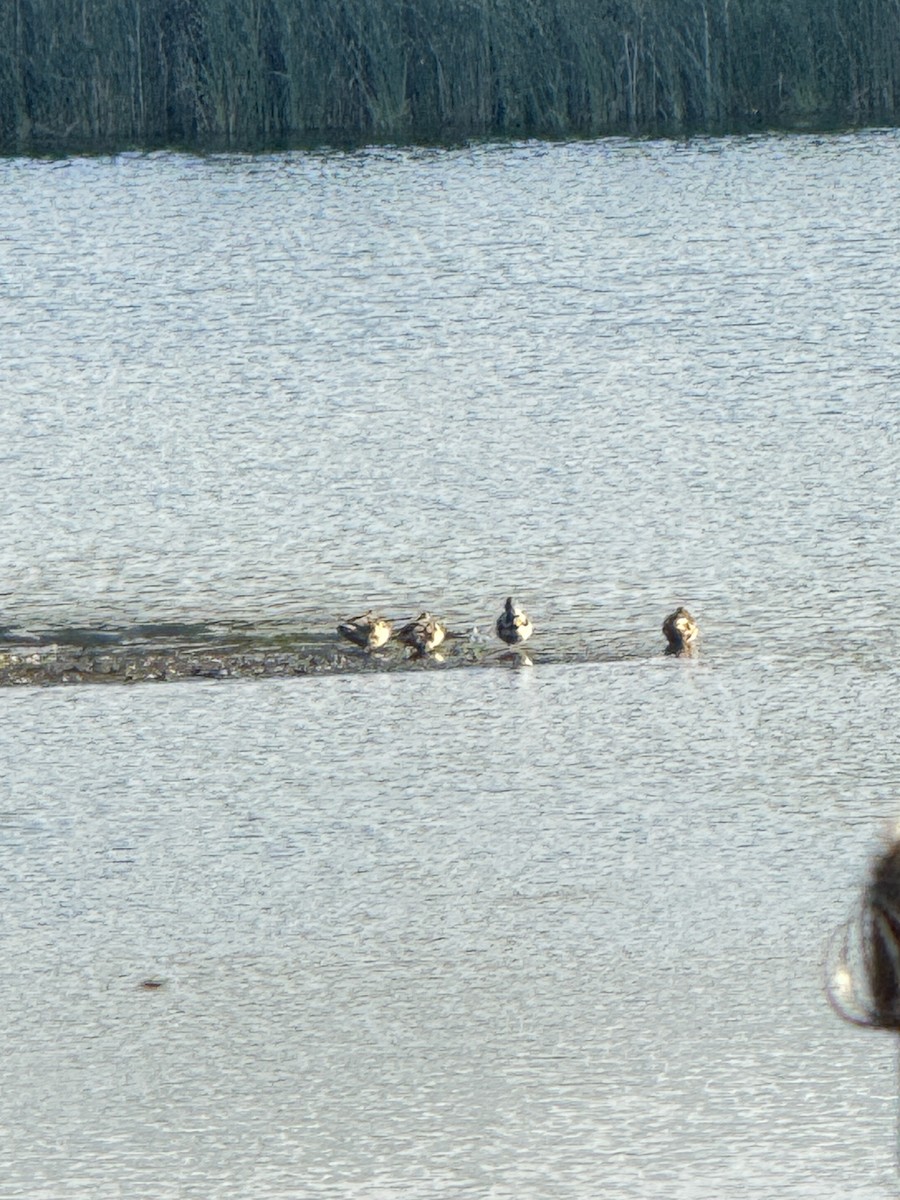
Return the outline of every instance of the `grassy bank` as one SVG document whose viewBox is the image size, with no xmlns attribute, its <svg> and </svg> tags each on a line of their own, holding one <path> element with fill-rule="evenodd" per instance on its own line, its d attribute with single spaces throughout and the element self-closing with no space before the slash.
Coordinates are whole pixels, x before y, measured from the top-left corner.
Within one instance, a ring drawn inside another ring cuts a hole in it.
<svg viewBox="0 0 900 1200">
<path fill-rule="evenodd" d="M 900 0 L 5 0 L 0 9 L 0 150 L 17 152 L 166 145 L 254 148 L 314 140 L 356 141 L 370 139 L 417 141 L 489 135 L 551 135 L 739 129 L 754 125 L 789 127 L 816 124 L 896 124 L 900 99 Z"/>
</svg>

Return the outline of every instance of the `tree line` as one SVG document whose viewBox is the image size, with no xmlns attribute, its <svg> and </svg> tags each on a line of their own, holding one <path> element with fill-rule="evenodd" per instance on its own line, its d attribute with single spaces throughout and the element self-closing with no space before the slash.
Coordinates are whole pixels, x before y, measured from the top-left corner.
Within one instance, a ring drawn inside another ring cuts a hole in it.
<svg viewBox="0 0 900 1200">
<path fill-rule="evenodd" d="M 721 132 L 760 125 L 780 128 L 896 123 L 900 85 L 900 0 L 5 0 L 0 7 L 0 151 L 21 153 L 126 147 L 255 148 L 326 142 L 457 140 L 477 136 L 554 136 L 642 133 Z"/>
</svg>

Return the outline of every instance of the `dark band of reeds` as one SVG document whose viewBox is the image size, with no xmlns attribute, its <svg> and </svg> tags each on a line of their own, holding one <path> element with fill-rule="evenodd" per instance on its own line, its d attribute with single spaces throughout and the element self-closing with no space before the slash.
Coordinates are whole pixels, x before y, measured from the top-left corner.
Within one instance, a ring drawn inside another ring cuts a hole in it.
<svg viewBox="0 0 900 1200">
<path fill-rule="evenodd" d="M 748 127 L 896 123 L 900 93 L 900 5 L 894 0 L 508 0 L 6 0 L 0 7 L 0 150 L 20 152 L 164 145 L 253 148 L 323 141 L 429 141 L 477 136 L 550 136 L 728 130 Z"/>
</svg>

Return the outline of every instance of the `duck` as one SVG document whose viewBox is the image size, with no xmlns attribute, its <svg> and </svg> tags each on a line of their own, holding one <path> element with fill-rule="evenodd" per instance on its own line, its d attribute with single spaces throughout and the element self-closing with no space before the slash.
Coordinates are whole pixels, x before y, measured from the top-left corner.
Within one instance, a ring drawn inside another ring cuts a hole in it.
<svg viewBox="0 0 900 1200">
<path fill-rule="evenodd" d="M 686 608 L 680 606 L 666 618 L 662 626 L 662 630 L 668 642 L 665 653 L 675 655 L 693 652 L 694 644 L 699 636 L 699 628 L 691 615 Z"/>
<path fill-rule="evenodd" d="M 396 636 L 406 645 L 412 648 L 419 657 L 436 649 L 444 640 L 446 636 L 446 628 L 443 623 L 433 617 L 427 612 L 422 612 L 417 619 L 404 626 Z"/>
<path fill-rule="evenodd" d="M 369 609 L 366 613 L 342 623 L 337 626 L 337 632 L 344 638 L 366 650 L 373 650 L 382 647 L 391 637 L 393 627 L 391 622 L 383 617 L 373 615 L 373 611 Z"/>
<path fill-rule="evenodd" d="M 512 597 L 508 597 L 505 603 L 504 610 L 496 622 L 496 631 L 499 638 L 509 645 L 519 644 L 529 639 L 533 632 L 533 625 L 530 618 L 514 603 Z"/>
</svg>

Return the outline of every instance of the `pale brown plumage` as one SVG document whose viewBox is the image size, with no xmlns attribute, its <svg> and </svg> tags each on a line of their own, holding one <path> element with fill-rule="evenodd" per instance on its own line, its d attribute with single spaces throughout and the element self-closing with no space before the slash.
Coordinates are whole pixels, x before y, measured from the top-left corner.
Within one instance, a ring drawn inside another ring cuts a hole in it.
<svg viewBox="0 0 900 1200">
<path fill-rule="evenodd" d="M 675 655 L 692 652 L 699 635 L 698 626 L 686 608 L 680 606 L 664 620 L 662 630 L 668 642 L 666 653 Z"/>
<path fill-rule="evenodd" d="M 391 636 L 392 630 L 392 623 L 381 616 L 374 616 L 372 610 L 338 625 L 337 631 L 341 636 L 364 649 L 373 650 L 383 646 Z"/>
</svg>

